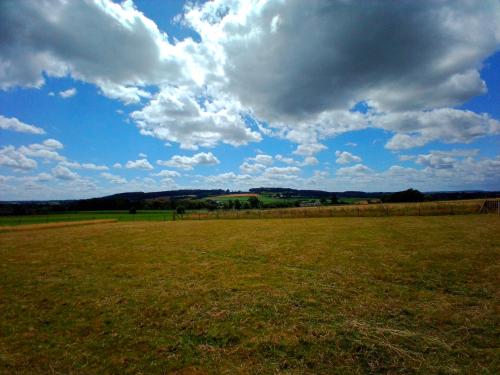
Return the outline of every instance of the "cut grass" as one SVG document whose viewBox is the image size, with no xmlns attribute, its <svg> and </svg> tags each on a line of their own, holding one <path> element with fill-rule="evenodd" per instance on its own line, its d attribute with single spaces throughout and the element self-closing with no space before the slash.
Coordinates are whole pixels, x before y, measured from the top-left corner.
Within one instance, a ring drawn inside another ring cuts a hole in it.
<svg viewBox="0 0 500 375">
<path fill-rule="evenodd" d="M 0 373 L 149 374 L 232 374 L 237 373 L 342 374 L 349 373 L 494 374 L 500 371 L 499 336 L 500 217 L 493 215 L 463 216 L 297 219 L 293 220 L 252 220 L 118 223 L 0 234 Z"/>
<path fill-rule="evenodd" d="M 66 213 L 55 213 L 44 215 L 18 215 L 0 216 L 0 226 L 24 225 L 33 224 L 49 223 L 73 221 L 115 219 L 121 221 L 163 221 L 172 220 L 173 216 L 173 211 L 156 211 L 140 210 L 135 214 L 131 214 L 127 211 L 86 211 Z"/>
</svg>

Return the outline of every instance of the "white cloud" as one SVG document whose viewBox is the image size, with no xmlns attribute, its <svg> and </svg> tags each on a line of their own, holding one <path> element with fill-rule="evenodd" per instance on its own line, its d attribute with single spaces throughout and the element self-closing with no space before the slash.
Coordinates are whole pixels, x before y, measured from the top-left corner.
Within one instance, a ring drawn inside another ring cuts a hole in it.
<svg viewBox="0 0 500 375">
<path fill-rule="evenodd" d="M 154 168 L 147 159 L 137 159 L 139 160 L 131 161 L 127 161 L 126 165 L 125 163 L 125 168 L 130 169 L 139 169 L 150 170 L 154 169 Z"/>
<path fill-rule="evenodd" d="M 265 174 L 269 176 L 272 175 L 281 175 L 279 176 L 288 175 L 296 175 L 300 173 L 301 172 L 300 168 L 296 167 L 270 167 L 272 168 L 268 168 L 265 170 Z"/>
<path fill-rule="evenodd" d="M 458 162 L 458 158 L 471 158 L 477 155 L 480 150 L 462 150 L 440 151 L 431 151 L 427 154 L 420 154 L 415 157 L 415 163 L 432 168 L 441 169 L 449 169 L 454 167 Z"/>
<path fill-rule="evenodd" d="M 114 184 L 123 184 L 127 183 L 127 180 L 124 178 L 120 176 L 105 172 L 104 172 L 100 174 L 101 176 L 110 182 Z"/>
<path fill-rule="evenodd" d="M 110 99 L 114 99 L 119 100 L 123 102 L 127 105 L 139 103 L 142 98 L 150 98 L 151 94 L 144 90 L 137 87 L 111 83 L 112 82 L 105 82 L 99 81 L 99 86 L 102 94 Z"/>
<path fill-rule="evenodd" d="M 244 145 L 250 142 L 256 142 L 261 140 L 261 135 L 257 132 L 250 129 L 243 120 L 241 113 L 242 109 L 236 101 L 232 101 L 228 98 L 213 98 L 209 101 L 205 95 L 197 95 L 193 87 L 181 87 L 165 86 L 157 96 L 153 99 L 142 109 L 131 113 L 131 117 L 136 123 L 142 134 L 152 136 L 164 141 L 177 142 L 185 149 L 196 149 L 200 146 L 205 147 L 214 147 L 220 142 L 236 146 Z"/>
<path fill-rule="evenodd" d="M 117 169 L 121 169 L 122 168 L 122 164 L 120 163 L 114 163 L 113 166 L 113 168 Z"/>
<path fill-rule="evenodd" d="M 181 175 L 180 173 L 176 171 L 167 170 L 163 170 L 158 173 L 152 175 L 155 176 L 165 178 L 169 178 L 180 177 Z"/>
<path fill-rule="evenodd" d="M 45 2 L 29 1 L 20 2 L 14 7 L 2 6 L 2 33 L 5 37 L 0 48 L 0 87 L 4 89 L 17 86 L 39 87 L 44 84 L 43 72 L 48 76 L 61 77 L 69 73 L 73 78 L 93 83 L 99 86 L 105 95 L 129 102 L 136 102 L 140 96 L 148 96 L 143 91 L 135 87 L 169 80 L 176 81 L 182 80 L 183 67 L 180 61 L 183 46 L 176 48 L 168 42 L 166 34 L 162 33 L 153 22 L 136 9 L 131 1 L 120 3 L 109 1 L 67 1 L 50 0 Z M 93 32 L 86 32 L 89 26 L 90 19 Z"/>
<path fill-rule="evenodd" d="M 110 169 L 106 166 L 102 165 L 97 165 L 93 163 L 83 163 L 82 166 L 83 169 L 94 170 L 106 170 Z"/>
<path fill-rule="evenodd" d="M 195 167 L 201 165 L 216 165 L 220 163 L 216 156 L 210 152 L 206 153 L 202 152 L 203 153 L 198 153 L 190 157 L 186 156 L 175 155 L 171 159 L 166 161 L 158 160 L 156 164 L 163 166 L 168 166 L 182 169 L 187 170 L 191 170 Z"/>
<path fill-rule="evenodd" d="M 192 6 L 183 20 L 198 32 L 207 48 L 211 48 L 224 65 L 226 75 L 225 89 L 235 94 L 245 106 L 251 107 L 259 118 L 288 120 L 335 109 L 347 109 L 360 101 L 369 101 L 379 109 L 388 110 L 426 109 L 454 105 L 486 91 L 478 71 L 481 62 L 498 48 L 500 37 L 500 5 L 494 0 L 481 2 L 480 7 L 468 1 L 421 1 L 413 4 L 386 2 L 355 2 L 319 1 L 312 3 L 299 0 L 258 2 L 221 0 Z M 371 33 L 359 31 L 360 24 Z"/>
<path fill-rule="evenodd" d="M 322 144 L 316 143 L 312 143 L 314 144 L 303 144 L 299 145 L 295 151 L 293 153 L 298 155 L 309 156 L 313 155 L 317 153 L 326 149 L 328 148 Z"/>
<path fill-rule="evenodd" d="M 440 140 L 446 143 L 468 143 L 480 137 L 500 133 L 500 121 L 496 120 L 485 114 L 478 114 L 470 111 L 445 108 L 430 111 L 418 112 L 409 112 L 391 113 L 372 117 L 372 121 L 373 125 L 397 133 L 389 141 L 385 147 L 392 150 L 399 150 L 422 146 L 432 141 Z"/>
<path fill-rule="evenodd" d="M 261 154 L 257 154 L 255 157 L 246 159 L 249 161 L 252 161 L 257 163 L 265 165 L 269 165 L 273 164 L 273 158 L 271 155 Z"/>
<path fill-rule="evenodd" d="M 0 151 L 0 165 L 19 170 L 27 170 L 36 168 L 38 164 L 33 158 L 38 158 L 43 160 L 46 162 L 62 162 L 66 160 L 66 157 L 60 155 L 56 150 L 63 148 L 63 145 L 58 141 L 54 139 L 48 139 L 40 144 L 31 144 L 27 146 L 21 146 L 17 149 L 11 145 L 3 147 Z"/>
<path fill-rule="evenodd" d="M 352 166 L 348 167 L 339 168 L 336 174 L 339 176 L 347 176 L 354 177 L 362 175 L 366 175 L 374 173 L 374 171 L 370 168 L 362 164 L 357 164 Z"/>
<path fill-rule="evenodd" d="M 239 167 L 241 172 L 245 174 L 253 174 L 260 173 L 264 170 L 266 169 L 266 165 L 262 164 L 256 163 L 243 162 Z"/>
<path fill-rule="evenodd" d="M 274 161 L 272 156 L 267 154 L 259 153 L 254 157 L 248 158 L 240 165 L 240 169 L 242 173 L 249 174 L 254 174 L 259 173 L 266 169 L 266 167 L 272 165 Z"/>
<path fill-rule="evenodd" d="M 65 160 L 59 163 L 61 165 L 70 168 L 82 169 L 100 171 L 109 169 L 107 166 L 103 165 L 97 165 L 93 163 L 80 163 L 78 162 Z"/>
<path fill-rule="evenodd" d="M 75 88 L 72 88 L 62 91 L 59 92 L 59 96 L 64 99 L 70 98 L 76 95 L 77 91 L 77 89 Z"/>
<path fill-rule="evenodd" d="M 34 160 L 29 158 L 23 153 L 18 150 L 13 146 L 9 145 L 10 146 L 5 146 L 0 149 L 0 166 L 8 167 L 13 168 L 19 170 L 26 170 L 35 169 L 37 166 L 37 162 Z"/>
<path fill-rule="evenodd" d="M 358 163 L 362 161 L 361 157 L 352 154 L 346 151 L 341 151 L 337 150 L 335 153 L 336 158 L 337 156 L 336 162 L 337 164 L 341 164 Z"/>
<path fill-rule="evenodd" d="M 21 122 L 16 117 L 8 118 L 0 115 L 0 129 L 13 131 L 32 134 L 45 134 L 45 131 L 41 128 Z"/>
<path fill-rule="evenodd" d="M 66 167 L 59 165 L 51 169 L 52 173 L 52 174 L 55 178 L 63 180 L 75 180 L 79 178 L 80 177 L 77 173 L 73 172 L 69 169 Z"/>
<path fill-rule="evenodd" d="M 292 158 L 283 156 L 284 155 L 278 154 L 275 157 L 276 160 L 286 164 L 294 164 L 295 162 L 296 161 Z"/>
</svg>

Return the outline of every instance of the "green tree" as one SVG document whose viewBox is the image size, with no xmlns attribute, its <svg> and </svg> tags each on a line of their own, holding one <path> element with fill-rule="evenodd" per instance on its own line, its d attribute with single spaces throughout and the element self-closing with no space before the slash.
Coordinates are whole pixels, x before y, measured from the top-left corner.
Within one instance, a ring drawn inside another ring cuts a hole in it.
<svg viewBox="0 0 500 375">
<path fill-rule="evenodd" d="M 257 197 L 253 196 L 248 199 L 248 203 L 251 209 L 252 208 L 260 208 L 262 207 L 262 203 Z"/>
</svg>

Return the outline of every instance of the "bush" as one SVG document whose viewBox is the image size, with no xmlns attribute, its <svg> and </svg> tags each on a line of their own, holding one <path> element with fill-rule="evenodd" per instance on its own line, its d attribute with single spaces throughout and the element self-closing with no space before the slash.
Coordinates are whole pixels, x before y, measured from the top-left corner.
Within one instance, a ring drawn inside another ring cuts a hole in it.
<svg viewBox="0 0 500 375">
<path fill-rule="evenodd" d="M 182 206 L 178 206 L 176 209 L 176 214 L 183 215 L 185 212 L 185 208 Z"/>
<path fill-rule="evenodd" d="M 397 192 L 385 197 L 384 197 L 383 201 L 386 202 L 398 203 L 399 202 L 420 202 L 424 201 L 425 195 L 419 191 L 414 189 L 408 189 L 408 190 Z"/>
</svg>

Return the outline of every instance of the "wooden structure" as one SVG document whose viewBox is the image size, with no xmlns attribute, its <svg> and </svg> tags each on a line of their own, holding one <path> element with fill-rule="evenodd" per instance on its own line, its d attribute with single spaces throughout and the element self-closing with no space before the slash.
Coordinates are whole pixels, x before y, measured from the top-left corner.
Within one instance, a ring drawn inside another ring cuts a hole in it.
<svg viewBox="0 0 500 375">
<path fill-rule="evenodd" d="M 486 199 L 483 203 L 480 209 L 479 213 L 496 213 L 500 216 L 500 200 L 496 199 L 497 200 L 490 200 Z"/>
</svg>

